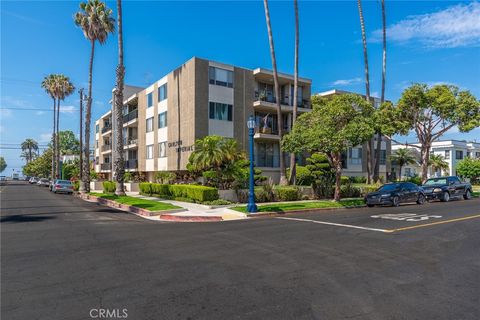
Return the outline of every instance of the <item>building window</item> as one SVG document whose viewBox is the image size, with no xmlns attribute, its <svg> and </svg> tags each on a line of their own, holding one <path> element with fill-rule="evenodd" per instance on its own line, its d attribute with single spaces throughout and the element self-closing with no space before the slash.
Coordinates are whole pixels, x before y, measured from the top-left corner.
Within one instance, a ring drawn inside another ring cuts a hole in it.
<svg viewBox="0 0 480 320">
<path fill-rule="evenodd" d="M 256 143 L 256 153 L 255 151 L 256 160 L 255 165 L 259 167 L 279 167 L 279 161 L 280 153 L 278 144 L 270 143 Z"/>
<path fill-rule="evenodd" d="M 147 108 L 149 108 L 153 106 L 153 93 L 148 93 L 147 96 Z"/>
<path fill-rule="evenodd" d="M 165 128 L 167 125 L 167 111 L 160 113 L 158 117 L 158 128 Z"/>
<path fill-rule="evenodd" d="M 445 154 L 444 158 L 446 159 L 450 159 L 450 150 L 445 150 L 445 151 L 444 155 Z"/>
<path fill-rule="evenodd" d="M 476 158 L 479 159 L 480 159 L 480 152 L 475 152 Z"/>
<path fill-rule="evenodd" d="M 99 157 L 95 157 L 95 163 L 96 165 L 100 164 L 99 159 Z"/>
<path fill-rule="evenodd" d="M 150 145 L 146 146 L 146 159 L 152 159 L 153 157 L 153 145 Z"/>
<path fill-rule="evenodd" d="M 233 73 L 232 71 L 219 68 L 215 67 L 209 67 L 209 83 L 211 84 L 233 88 Z"/>
<path fill-rule="evenodd" d="M 166 152 L 167 146 L 167 142 L 160 142 L 159 145 L 159 157 L 162 158 L 167 156 Z"/>
<path fill-rule="evenodd" d="M 109 157 L 105 157 L 104 159 L 104 163 L 108 163 L 106 164 L 110 163 L 110 158 Z"/>
<path fill-rule="evenodd" d="M 219 120 L 232 121 L 232 110 L 233 106 L 229 104 L 218 103 L 214 102 L 210 102 L 209 114 L 209 118 L 212 119 Z"/>
<path fill-rule="evenodd" d="M 455 156 L 457 160 L 462 160 L 463 158 L 463 151 L 459 150 L 456 150 L 455 155 L 457 156 Z"/>
<path fill-rule="evenodd" d="M 150 132 L 153 131 L 153 117 L 146 119 L 146 132 Z"/>
<path fill-rule="evenodd" d="M 99 148 L 99 140 L 96 140 L 96 148 Z"/>
<path fill-rule="evenodd" d="M 358 165 L 362 163 L 362 148 L 349 148 L 349 159 L 350 164 L 354 164 Z"/>
<path fill-rule="evenodd" d="M 164 100 L 167 99 L 167 84 L 164 84 L 158 88 L 158 100 L 159 102 Z"/>
<path fill-rule="evenodd" d="M 380 160 L 379 164 L 382 165 L 386 165 L 386 150 L 380 150 Z"/>
<path fill-rule="evenodd" d="M 470 158 L 471 156 L 471 152 L 469 151 L 466 152 L 466 157 Z"/>
<path fill-rule="evenodd" d="M 95 131 L 97 134 L 99 131 L 99 124 L 96 124 Z"/>
</svg>

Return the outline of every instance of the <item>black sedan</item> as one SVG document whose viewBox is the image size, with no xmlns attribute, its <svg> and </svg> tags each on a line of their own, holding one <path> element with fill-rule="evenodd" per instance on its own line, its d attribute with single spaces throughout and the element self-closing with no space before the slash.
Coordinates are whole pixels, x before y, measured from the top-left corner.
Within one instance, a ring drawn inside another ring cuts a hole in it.
<svg viewBox="0 0 480 320">
<path fill-rule="evenodd" d="M 391 183 L 385 184 L 378 189 L 377 191 L 369 193 L 365 196 L 365 202 L 368 207 L 372 207 L 376 205 L 387 205 L 398 206 L 402 203 L 415 202 L 418 204 L 424 204 L 426 199 L 423 189 L 412 183 L 408 182 L 399 182 L 397 183 Z"/>
</svg>

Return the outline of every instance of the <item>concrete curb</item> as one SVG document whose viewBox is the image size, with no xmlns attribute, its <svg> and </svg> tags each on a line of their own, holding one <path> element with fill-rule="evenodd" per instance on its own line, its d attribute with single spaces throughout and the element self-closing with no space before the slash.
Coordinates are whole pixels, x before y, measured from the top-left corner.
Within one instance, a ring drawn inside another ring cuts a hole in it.
<svg viewBox="0 0 480 320">
<path fill-rule="evenodd" d="M 148 217 L 155 216 L 159 216 L 163 214 L 168 214 L 187 211 L 183 208 L 158 211 L 151 211 L 141 208 L 133 206 L 118 203 L 118 202 L 87 194 L 76 193 L 75 195 L 81 199 L 91 202 L 94 202 L 102 205 L 121 210 L 130 212 L 139 215 Z"/>
<path fill-rule="evenodd" d="M 161 220 L 164 220 L 176 222 L 216 222 L 223 221 L 223 218 L 220 216 L 184 216 L 168 214 L 161 214 L 160 217 Z"/>
<path fill-rule="evenodd" d="M 250 218 L 274 217 L 278 216 L 282 216 L 292 214 L 307 213 L 321 211 L 343 210 L 344 209 L 363 208 L 367 206 L 365 205 L 361 205 L 359 206 L 338 207 L 334 208 L 311 208 L 307 209 L 291 210 L 283 212 L 264 212 L 249 214 L 247 212 L 247 217 Z"/>
</svg>

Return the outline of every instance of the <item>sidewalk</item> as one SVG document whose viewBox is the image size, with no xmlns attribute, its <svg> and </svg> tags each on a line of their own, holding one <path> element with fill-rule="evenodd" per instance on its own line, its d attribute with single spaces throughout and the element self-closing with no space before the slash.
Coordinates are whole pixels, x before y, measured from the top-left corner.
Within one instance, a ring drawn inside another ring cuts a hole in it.
<svg viewBox="0 0 480 320">
<path fill-rule="evenodd" d="M 164 214 L 154 218 L 156 220 L 191 222 L 212 221 L 222 221 L 246 219 L 247 215 L 244 213 L 229 209 L 229 206 L 215 207 L 193 203 L 171 200 L 162 199 L 154 197 L 140 195 L 136 192 L 127 192 L 127 195 L 130 196 L 155 201 L 162 201 L 160 202 L 168 203 L 187 209 L 186 211 L 176 213 Z"/>
</svg>

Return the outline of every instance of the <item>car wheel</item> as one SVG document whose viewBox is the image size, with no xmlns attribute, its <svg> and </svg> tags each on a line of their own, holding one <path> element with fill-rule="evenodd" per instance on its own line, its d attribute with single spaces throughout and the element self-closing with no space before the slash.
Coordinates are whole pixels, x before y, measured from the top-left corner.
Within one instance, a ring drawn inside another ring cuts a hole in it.
<svg viewBox="0 0 480 320">
<path fill-rule="evenodd" d="M 400 205 L 399 197 L 398 196 L 394 196 L 392 199 L 392 206 L 397 207 Z"/>
<path fill-rule="evenodd" d="M 367 204 L 367 207 L 374 207 L 374 205 L 372 204 Z"/>
<path fill-rule="evenodd" d="M 417 204 L 422 205 L 425 203 L 425 198 L 423 194 L 421 194 L 418 196 L 417 203 Z"/>
<path fill-rule="evenodd" d="M 471 193 L 470 190 L 467 190 L 465 194 L 463 196 L 465 200 L 470 200 L 472 196 L 471 197 Z"/>
<path fill-rule="evenodd" d="M 442 196 L 441 201 L 444 202 L 448 202 L 450 200 L 450 196 L 449 192 L 445 191 Z"/>
</svg>

